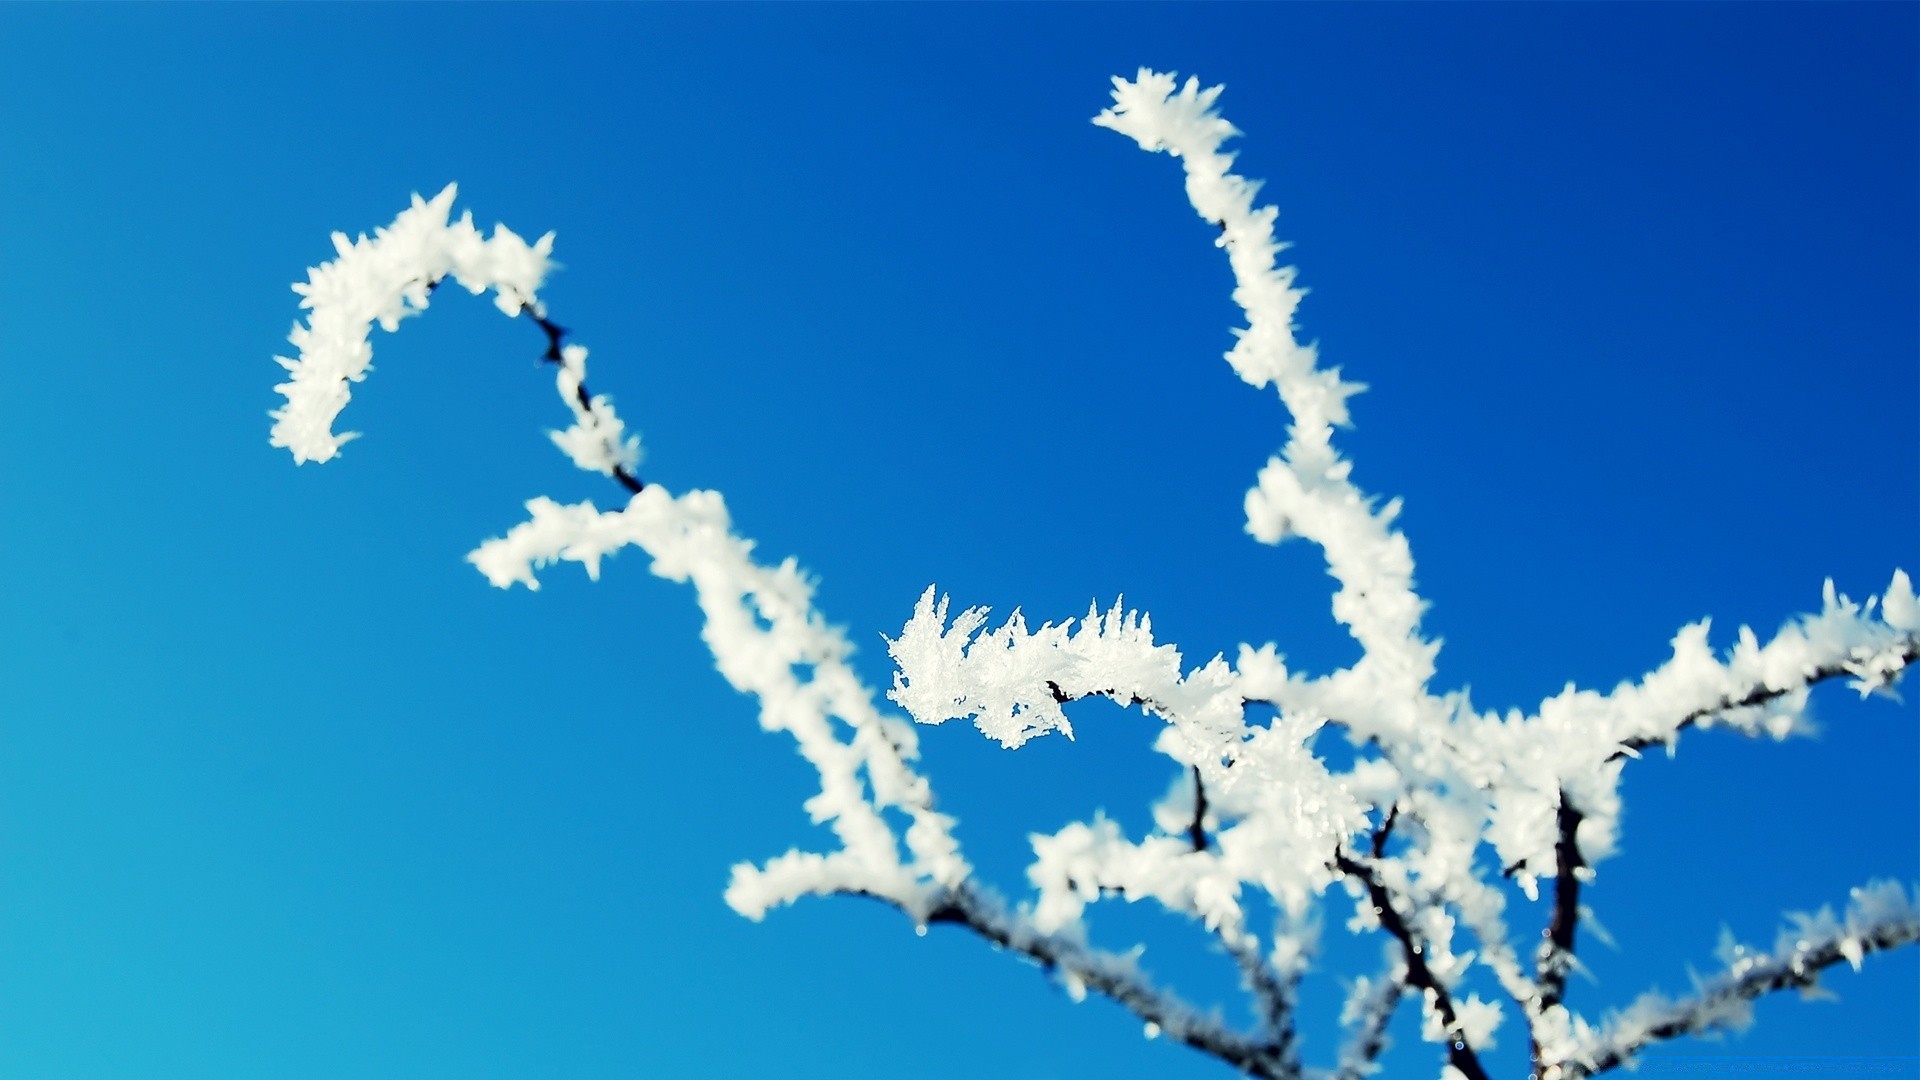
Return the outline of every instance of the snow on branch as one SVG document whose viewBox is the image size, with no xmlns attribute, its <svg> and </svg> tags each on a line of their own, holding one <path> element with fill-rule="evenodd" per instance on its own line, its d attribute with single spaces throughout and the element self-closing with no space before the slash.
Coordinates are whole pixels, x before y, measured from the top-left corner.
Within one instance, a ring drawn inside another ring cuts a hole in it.
<svg viewBox="0 0 1920 1080">
<path fill-rule="evenodd" d="M 1406 989 L 1407 972 L 1395 951 L 1390 951 L 1385 971 L 1375 978 L 1359 977 L 1354 980 L 1341 1015 L 1341 1024 L 1351 1033 L 1343 1046 L 1333 1076 L 1334 1080 L 1362 1080 L 1377 1069 L 1376 1061 L 1389 1045 L 1388 1026 Z"/>
<path fill-rule="evenodd" d="M 1442 1076 L 1477 1080 L 1509 1005 L 1525 1027 L 1535 1076 L 1563 1080 L 1616 1068 L 1656 1041 L 1744 1023 L 1754 997 L 1784 987 L 1812 988 L 1824 967 L 1920 940 L 1920 915 L 1897 883 L 1857 888 L 1844 914 L 1802 915 L 1769 953 L 1729 945 L 1725 970 L 1677 1002 L 1653 994 L 1597 1026 L 1567 1002 L 1586 885 L 1617 846 L 1621 772 L 1640 752 L 1709 726 L 1780 739 L 1803 729 L 1810 690 L 1831 678 L 1887 695 L 1920 653 L 1920 604 L 1904 571 L 1879 596 L 1857 604 L 1827 584 L 1820 611 L 1791 620 L 1766 642 L 1744 627 L 1724 657 L 1714 654 L 1705 620 L 1679 630 L 1667 663 L 1606 693 L 1569 687 L 1528 712 L 1477 712 L 1464 694 L 1430 691 L 1439 645 L 1423 635 L 1410 546 L 1395 526 L 1399 500 L 1381 503 L 1356 485 L 1332 438 L 1359 390 L 1297 338 L 1295 271 L 1277 265 L 1276 209 L 1254 203 L 1260 184 L 1235 174 L 1223 143 L 1239 133 L 1214 110 L 1220 91 L 1143 69 L 1093 121 L 1180 160 L 1191 205 L 1219 230 L 1246 323 L 1225 359 L 1247 384 L 1274 387 L 1291 418 L 1285 442 L 1245 497 L 1246 531 L 1266 544 L 1299 535 L 1320 547 L 1336 586 L 1330 612 L 1363 649 L 1353 665 L 1317 675 L 1290 670 L 1272 642 L 1187 667 L 1177 646 L 1155 640 L 1150 618 L 1119 603 L 1032 629 L 1020 611 L 992 630 L 984 607 L 949 616 L 950 600 L 929 586 L 888 648 L 897 670 L 888 698 L 923 726 L 963 718 L 1009 749 L 1054 731 L 1073 736 L 1068 710 L 1091 696 L 1138 708 L 1164 723 L 1152 746 L 1175 770 L 1144 837 L 1100 814 L 1031 838 L 1030 897 L 1010 904 L 977 877 L 919 765 L 919 736 L 855 672 L 847 637 L 815 608 L 814 583 L 793 559 L 762 561 L 715 491 L 670 492 L 639 479 L 640 447 L 606 399 L 587 390 L 586 351 L 550 318 L 537 293 L 550 267 L 551 233 L 530 245 L 502 226 L 483 238 L 468 213 L 450 220 L 455 188 L 413 204 L 371 238 L 334 235 L 335 256 L 294 287 L 308 316 L 295 329 L 271 439 L 301 462 L 331 460 L 350 437 L 332 425 L 371 366 L 373 325 L 393 331 L 449 277 L 540 329 L 570 425 L 551 437 L 574 466 L 615 480 L 625 501 L 614 508 L 531 499 L 525 519 L 468 556 L 494 586 L 538 588 L 542 568 L 577 562 L 592 579 L 620 549 L 639 548 L 658 577 L 692 586 L 717 670 L 736 689 L 757 699 L 762 728 L 791 736 L 820 779 L 803 808 L 835 845 L 734 866 L 725 901 L 749 919 L 806 896 L 868 896 L 901 910 L 919 926 L 957 925 L 1048 970 L 1076 1000 L 1093 990 L 1138 1015 L 1150 1035 L 1164 1034 L 1258 1078 L 1323 1075 L 1302 1064 L 1293 1011 L 1333 886 L 1354 901 L 1349 931 L 1382 935 L 1385 970 L 1353 982 L 1334 1076 L 1355 1080 L 1379 1069 L 1389 1021 L 1403 997 L 1416 1000 Z M 1092 945 L 1088 908 L 1105 899 L 1148 900 L 1205 928 L 1239 970 L 1256 1022 L 1242 1031 L 1153 982 L 1132 952 Z M 1330 726 L 1364 752 L 1337 770 L 1315 753 L 1314 738 Z M 1543 937 L 1527 964 L 1510 931 L 1509 895 Z M 1508 1000 L 1483 1000 L 1475 971 Z"/>
</svg>

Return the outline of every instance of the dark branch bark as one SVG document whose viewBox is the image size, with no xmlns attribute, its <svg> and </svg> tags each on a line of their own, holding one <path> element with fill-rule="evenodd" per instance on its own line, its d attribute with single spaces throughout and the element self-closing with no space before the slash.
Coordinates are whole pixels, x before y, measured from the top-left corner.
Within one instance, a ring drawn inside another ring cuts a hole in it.
<svg viewBox="0 0 1920 1080">
<path fill-rule="evenodd" d="M 1394 969 L 1384 973 L 1369 1002 L 1361 1022 L 1342 1054 L 1340 1065 L 1333 1080 L 1365 1080 L 1370 1074 L 1369 1066 L 1384 1052 L 1389 1043 L 1388 1031 L 1392 1017 L 1403 994 L 1405 973 L 1395 964 Z"/>
<path fill-rule="evenodd" d="M 526 316 L 540 329 L 547 339 L 547 348 L 540 358 L 543 363 L 560 364 L 563 358 L 562 350 L 568 330 L 534 309 L 531 305 L 523 305 L 519 312 Z M 622 466 L 614 465 L 611 477 L 630 493 L 636 494 L 645 488 L 644 482 Z M 575 397 L 582 409 L 591 409 L 592 394 L 583 380 L 576 388 Z M 437 287 L 439 282 L 435 281 L 431 287 Z"/>
<path fill-rule="evenodd" d="M 1561 1001 L 1574 950 L 1579 913 L 1580 880 L 1578 872 L 1586 867 L 1577 845 L 1577 830 L 1583 816 L 1562 790 L 1556 815 L 1558 834 L 1555 850 L 1557 867 L 1553 909 L 1549 925 L 1543 933 L 1545 940 L 1539 953 L 1538 976 L 1541 987 L 1541 1008 L 1549 1008 Z"/>
<path fill-rule="evenodd" d="M 1381 825 L 1373 834 L 1371 840 L 1371 847 L 1372 855 L 1376 860 L 1384 856 L 1385 848 L 1398 817 L 1399 806 L 1397 802 L 1391 806 Z"/>
<path fill-rule="evenodd" d="M 1204 821 L 1208 806 L 1201 774 L 1198 766 L 1191 767 L 1195 798 L 1193 818 L 1188 831 L 1190 841 L 1195 852 L 1207 850 L 1208 843 L 1204 826 Z"/>
<path fill-rule="evenodd" d="M 1413 990 L 1432 993 L 1448 1036 L 1446 1050 L 1448 1062 L 1469 1080 L 1488 1080 L 1488 1076 L 1461 1028 L 1448 988 L 1441 984 L 1426 962 L 1423 946 L 1393 904 L 1391 896 L 1369 866 L 1357 862 L 1342 851 L 1336 853 L 1336 866 L 1345 874 L 1360 882 L 1367 890 L 1382 927 L 1400 942 L 1406 969 L 1406 985 Z"/>
<path fill-rule="evenodd" d="M 948 892 L 946 898 L 926 914 L 927 924 L 947 923 L 965 927 L 997 946 L 1029 958 L 1047 970 L 1067 969 L 1089 989 L 1103 994 L 1159 1028 L 1171 1038 L 1209 1054 L 1249 1076 L 1267 1080 L 1298 1080 L 1299 1070 L 1287 1061 L 1284 1046 L 1271 1038 L 1256 1039 L 1213 1025 L 1192 1025 L 1168 1011 L 1165 993 L 1148 990 L 1143 981 L 1097 966 L 1072 962 L 1087 947 L 1054 937 L 1014 933 L 1007 919 L 975 891 L 963 885 Z"/>
<path fill-rule="evenodd" d="M 1556 814 L 1556 869 L 1553 910 L 1536 957 L 1536 977 L 1540 990 L 1538 1009 L 1544 1012 L 1562 1001 L 1575 950 L 1581 883 L 1579 871 L 1586 867 L 1577 845 L 1577 831 L 1583 816 L 1562 789 Z M 1543 1065 L 1537 1040 L 1529 1040 L 1534 1076 L 1542 1075 Z"/>
</svg>

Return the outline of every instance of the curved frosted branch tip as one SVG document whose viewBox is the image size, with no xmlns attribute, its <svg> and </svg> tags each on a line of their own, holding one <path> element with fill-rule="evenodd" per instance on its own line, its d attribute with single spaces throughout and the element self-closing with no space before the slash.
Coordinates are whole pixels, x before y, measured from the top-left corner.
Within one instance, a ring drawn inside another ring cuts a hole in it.
<svg viewBox="0 0 1920 1080">
<path fill-rule="evenodd" d="M 449 222 L 457 185 L 449 184 L 430 201 L 414 195 L 409 207 L 371 237 L 332 233 L 336 257 L 308 270 L 308 281 L 292 285 L 308 315 L 288 336 L 296 357 L 276 357 L 290 377 L 274 389 L 288 400 L 272 413 L 271 445 L 290 449 L 298 463 L 330 461 L 355 433 L 334 434 L 332 425 L 351 397 L 350 385 L 363 381 L 370 370 L 372 327 L 395 332 L 403 319 L 426 309 L 431 291 L 449 275 L 475 295 L 493 290 L 497 308 L 511 317 L 527 307 L 539 311 L 537 292 L 551 266 L 552 232 L 530 245 L 505 226 L 496 225 L 492 236 L 483 238 L 468 212 Z"/>
</svg>

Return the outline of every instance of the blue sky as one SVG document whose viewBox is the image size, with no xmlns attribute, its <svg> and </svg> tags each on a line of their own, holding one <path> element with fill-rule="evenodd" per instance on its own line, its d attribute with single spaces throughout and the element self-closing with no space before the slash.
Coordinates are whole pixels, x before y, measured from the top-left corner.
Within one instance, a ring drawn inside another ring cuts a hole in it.
<svg viewBox="0 0 1920 1080">
<path fill-rule="evenodd" d="M 558 414 L 533 330 L 453 294 L 388 340 L 345 425 L 368 433 L 335 464 L 297 468 L 265 435 L 297 277 L 329 253 L 328 232 L 368 230 L 452 180 L 480 221 L 559 235 L 549 306 L 594 352 L 595 384 L 647 438 L 649 478 L 725 491 L 741 531 L 811 567 L 874 683 L 891 678 L 882 644 L 931 581 L 963 603 L 1057 619 L 1123 594 L 1193 661 L 1267 639 L 1313 670 L 1350 661 L 1314 550 L 1261 548 L 1242 535 L 1241 494 L 1283 436 L 1284 413 L 1219 362 L 1237 318 L 1210 230 L 1185 206 L 1176 166 L 1090 124 L 1113 76 L 1151 65 L 1216 81 L 1311 294 L 1300 318 L 1327 358 L 1370 386 L 1343 441 L 1366 489 L 1399 496 L 1441 654 L 1439 683 L 1501 708 L 1645 673 L 1681 624 L 1711 614 L 1718 641 L 1817 606 L 1824 577 L 1859 598 L 1920 567 L 1920 265 L 1917 10 L 1911 5 L 1254 6 L 72 6 L 0 5 L 0 417 L 6 600 L 0 623 L 0 1073 L 19 1077 L 1222 1076 L 1224 1071 L 954 931 L 922 937 L 879 905 L 817 901 L 748 924 L 720 902 L 728 866 L 817 841 L 799 808 L 812 776 L 710 669 L 689 595 L 616 558 L 597 586 L 557 571 L 540 594 L 492 591 L 460 556 L 519 520 L 525 498 L 612 498 L 545 444 Z M 1586 943 L 1573 1003 L 1591 1013 L 1709 968 L 1719 927 L 1770 942 L 1781 909 L 1819 907 L 1870 877 L 1920 878 L 1917 710 L 1831 688 L 1815 699 L 1824 735 L 1776 747 L 1706 733 L 1629 773 L 1623 850 L 1588 894 L 1621 949 Z M 1105 809 L 1138 828 L 1168 778 L 1147 720 L 1094 704 L 1064 739 L 1007 754 L 957 725 L 924 733 L 926 765 L 978 863 L 1016 886 L 1026 833 Z M 1670 1054 L 1915 1055 L 1920 973 L 1913 950 L 1831 978 L 1840 1003 L 1769 999 L 1747 1037 Z M 1109 944 L 1148 934 L 1148 964 L 1201 995 L 1231 982 L 1188 928 L 1099 908 L 1094 926 Z M 1333 979 L 1306 1006 L 1309 1058 L 1332 1054 Z M 1493 1066 L 1511 1074 L 1525 1041 L 1511 1025 Z M 1428 1068 L 1405 1023 L 1395 1068 Z"/>
</svg>

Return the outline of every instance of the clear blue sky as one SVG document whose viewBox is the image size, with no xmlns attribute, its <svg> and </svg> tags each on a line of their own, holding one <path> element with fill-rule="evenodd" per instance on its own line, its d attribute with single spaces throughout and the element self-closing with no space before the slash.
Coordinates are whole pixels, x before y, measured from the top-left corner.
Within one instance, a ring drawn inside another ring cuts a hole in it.
<svg viewBox="0 0 1920 1080">
<path fill-rule="evenodd" d="M 1682 623 L 1714 615 L 1717 641 L 1816 606 L 1824 576 L 1858 598 L 1920 564 L 1919 277 L 1915 5 L 0 6 L 0 553 L 0 1077 L 1225 1077 L 1101 1001 L 1075 1007 L 1041 976 L 953 930 L 924 937 L 879 905 L 814 901 L 751 925 L 720 902 L 729 865 L 817 841 L 799 808 L 812 776 L 710 669 L 689 595 L 616 558 L 597 587 L 558 571 L 541 594 L 495 592 L 460 559 L 535 496 L 612 498 L 545 445 L 558 414 L 533 330 L 452 293 L 390 340 L 344 425 L 368 434 L 333 465 L 300 468 L 266 444 L 277 353 L 297 312 L 287 284 L 329 253 L 328 231 L 369 229 L 451 180 L 481 221 L 560 235 L 548 303 L 594 352 L 595 383 L 647 437 L 650 478 L 726 491 L 742 531 L 810 566 L 876 684 L 891 677 L 882 645 L 930 581 L 964 602 L 1058 619 L 1123 594 L 1192 659 L 1270 639 L 1307 669 L 1348 660 L 1314 550 L 1262 548 L 1241 535 L 1241 497 L 1286 419 L 1218 360 L 1237 318 L 1210 229 L 1185 206 L 1176 165 L 1091 125 L 1112 76 L 1147 64 L 1216 81 L 1311 292 L 1301 322 L 1368 392 L 1344 441 L 1368 490 L 1399 496 L 1442 652 L 1440 682 L 1501 708 L 1646 672 Z M 1621 951 L 1586 940 L 1574 1004 L 1592 1012 L 1709 967 L 1720 927 L 1770 943 L 1781 909 L 1818 907 L 1871 876 L 1920 877 L 1916 707 L 1819 694 L 1824 736 L 1777 747 L 1706 734 L 1629 773 L 1623 851 L 1588 893 Z M 958 725 L 925 733 L 927 766 L 977 860 L 1015 887 L 1026 834 L 1105 808 L 1137 829 L 1168 778 L 1145 719 L 1094 706 L 1064 739 L 1006 754 Z M 1769 999 L 1746 1038 L 1672 1053 L 1916 1054 L 1920 967 L 1912 950 L 1829 980 L 1841 1003 Z M 1146 927 L 1149 964 L 1202 995 L 1231 981 L 1186 928 L 1097 909 L 1110 944 Z M 1338 984 L 1310 983 L 1308 1057 L 1331 1055 Z M 1511 1076 L 1525 1037 L 1511 1019 L 1492 1065 Z M 1414 1046 L 1395 1067 L 1428 1075 L 1431 1050 Z"/>
</svg>

